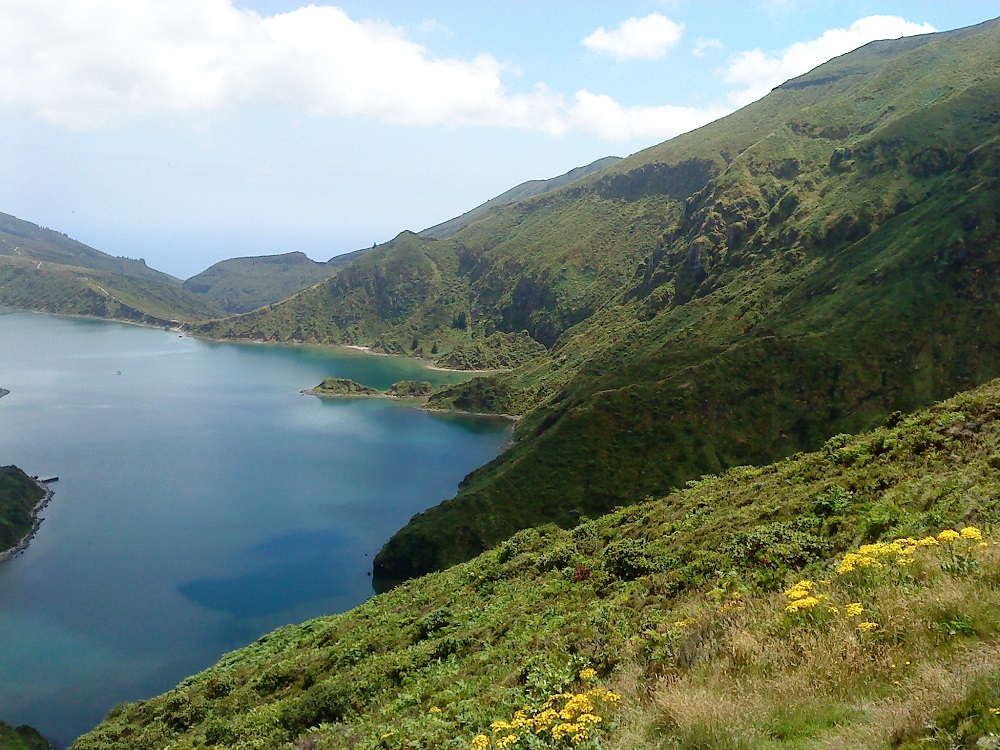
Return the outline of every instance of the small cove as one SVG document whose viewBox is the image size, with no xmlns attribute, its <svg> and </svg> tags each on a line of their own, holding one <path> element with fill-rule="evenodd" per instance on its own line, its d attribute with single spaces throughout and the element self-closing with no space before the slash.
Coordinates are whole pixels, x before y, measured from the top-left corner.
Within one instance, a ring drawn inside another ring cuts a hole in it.
<svg viewBox="0 0 1000 750">
<path fill-rule="evenodd" d="M 414 514 L 453 495 L 462 477 L 498 454 L 510 435 L 510 424 L 499 420 L 425 412 L 391 399 L 321 399 L 299 394 L 329 376 L 345 377 L 381 389 L 403 378 L 455 383 L 465 375 L 424 369 L 420 362 L 327 348 L 244 345 L 201 341 L 166 331 L 97 321 L 0 310 L 0 385 L 12 392 L 0 402 L 0 462 L 17 464 L 32 474 L 60 477 L 40 531 L 25 554 L 0 566 L 0 720 L 31 724 L 63 746 L 98 722 L 114 704 L 158 693 L 275 627 L 349 609 L 371 595 L 370 562 L 382 543 Z"/>
</svg>

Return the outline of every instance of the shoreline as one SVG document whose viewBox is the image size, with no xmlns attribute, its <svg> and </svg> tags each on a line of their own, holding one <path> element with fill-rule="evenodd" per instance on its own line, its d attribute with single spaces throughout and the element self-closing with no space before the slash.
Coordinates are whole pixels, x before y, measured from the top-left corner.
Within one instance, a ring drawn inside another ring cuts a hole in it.
<svg viewBox="0 0 1000 750">
<path fill-rule="evenodd" d="M 511 372 L 515 368 L 479 369 L 461 369 L 436 366 L 432 361 L 422 357 L 374 351 L 370 346 L 349 344 L 313 343 L 290 341 L 263 341 L 251 339 L 231 339 L 210 337 L 196 334 L 187 327 L 199 324 L 183 321 L 164 321 L 160 324 L 151 322 L 82 314 L 55 312 L 30 308 L 9 307 L 4 308 L 13 312 L 24 312 L 62 317 L 94 320 L 125 324 L 176 333 L 195 339 L 220 343 L 290 346 L 314 346 L 324 348 L 338 348 L 354 350 L 371 356 L 386 357 L 396 357 L 423 362 L 425 370 L 476 375 Z M 171 322 L 170 326 L 164 325 Z"/>
<path fill-rule="evenodd" d="M 10 561 L 27 549 L 39 529 L 43 519 L 37 516 L 48 505 L 54 495 L 54 491 L 46 484 L 34 477 L 30 477 L 39 488 L 43 490 L 44 494 L 34 506 L 31 513 L 32 519 L 32 529 L 12 547 L 0 553 L 0 563 Z"/>
</svg>

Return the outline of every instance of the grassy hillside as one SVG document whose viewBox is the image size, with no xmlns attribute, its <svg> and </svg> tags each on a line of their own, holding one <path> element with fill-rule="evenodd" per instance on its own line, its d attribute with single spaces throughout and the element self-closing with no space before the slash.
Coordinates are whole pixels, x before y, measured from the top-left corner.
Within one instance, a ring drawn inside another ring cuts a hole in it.
<svg viewBox="0 0 1000 750">
<path fill-rule="evenodd" d="M 32 528 L 32 510 L 45 493 L 21 470 L 15 466 L 0 466 L 0 553 L 15 546 Z"/>
<path fill-rule="evenodd" d="M 550 522 L 565 526 L 733 465 L 763 462 L 818 446 L 832 434 L 867 428 L 895 409 L 910 410 L 1000 374 L 1000 308 L 995 304 L 1000 246 L 1000 126 L 994 106 L 1000 98 L 1000 23 L 994 21 L 969 29 L 870 44 L 779 87 L 765 98 L 724 119 L 632 156 L 556 191 L 495 209 L 446 240 L 432 240 L 408 233 L 365 254 L 335 278 L 257 312 L 205 326 L 202 334 L 224 337 L 362 344 L 387 352 L 431 356 L 455 366 L 514 368 L 435 393 L 432 406 L 522 414 L 512 449 L 467 478 L 458 497 L 414 518 L 378 555 L 375 572 L 385 580 L 413 576 L 467 559 L 524 527 Z"/>
<path fill-rule="evenodd" d="M 151 278 L 135 277 L 117 273 L 0 255 L 0 305 L 54 313 L 96 316 L 155 325 L 171 326 L 181 322 L 203 320 L 225 314 L 215 304 L 185 292 L 180 286 Z"/>
<path fill-rule="evenodd" d="M 302 252 L 293 252 L 277 255 L 228 259 L 220 262 L 184 282 L 183 286 L 186 291 L 209 299 L 231 314 L 245 313 L 288 297 L 305 288 L 318 283 L 332 276 L 365 251 L 357 251 L 330 259 L 326 264 L 313 261 Z"/>
<path fill-rule="evenodd" d="M 575 168 L 560 176 L 545 180 L 532 180 L 521 184 L 491 199 L 471 210 L 459 216 L 419 232 L 421 236 L 433 239 L 447 239 L 462 229 L 496 208 L 524 200 L 565 186 L 588 175 L 601 170 L 619 161 L 619 157 L 609 156 L 597 160 L 588 165 Z"/>
<path fill-rule="evenodd" d="M 144 261 L 110 256 L 69 238 L 65 235 L 4 214 L 0 214 L 0 305 L 57 313 L 89 315 L 162 325 L 203 320 L 224 315 L 224 311 L 213 302 L 194 296 L 181 289 L 179 280 L 148 267 Z"/>
<path fill-rule="evenodd" d="M 688 488 L 564 530 L 552 525 L 526 530 L 469 563 L 404 584 L 347 613 L 280 629 L 152 700 L 116 707 L 98 728 L 76 741 L 76 750 L 175 748 L 530 748 L 543 747 L 638 748 L 919 748 L 990 747 L 1000 729 L 1000 548 L 992 531 L 1000 516 L 1000 380 L 910 416 L 894 415 L 873 433 L 832 437 L 820 450 L 759 468 L 742 467 L 688 484 Z"/>
</svg>

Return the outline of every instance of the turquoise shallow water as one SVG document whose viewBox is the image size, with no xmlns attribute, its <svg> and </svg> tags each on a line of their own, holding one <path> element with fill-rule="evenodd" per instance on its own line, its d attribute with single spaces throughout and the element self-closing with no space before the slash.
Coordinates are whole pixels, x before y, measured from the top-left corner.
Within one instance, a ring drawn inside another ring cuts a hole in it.
<svg viewBox="0 0 1000 750">
<path fill-rule="evenodd" d="M 274 627 L 350 608 L 371 596 L 370 562 L 382 543 L 414 514 L 452 495 L 465 474 L 496 456 L 511 435 L 507 423 L 489 419 L 427 413 L 391 400 L 320 399 L 299 394 L 328 376 L 347 377 L 378 388 L 404 378 L 451 382 L 462 376 L 423 370 L 418 362 L 329 349 L 208 343 L 162 330 L 0 310 L 0 386 L 12 392 L 0 401 L 0 464 L 16 463 L 31 474 L 61 477 L 39 533 L 25 554 L 0 566 L 0 718 L 12 724 L 30 723 L 62 746 L 97 723 L 114 704 L 158 693 Z"/>
</svg>

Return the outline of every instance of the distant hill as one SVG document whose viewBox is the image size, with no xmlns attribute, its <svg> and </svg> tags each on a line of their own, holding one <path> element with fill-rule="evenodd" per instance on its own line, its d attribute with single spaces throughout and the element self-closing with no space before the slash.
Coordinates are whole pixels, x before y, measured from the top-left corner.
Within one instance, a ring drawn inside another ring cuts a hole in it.
<svg viewBox="0 0 1000 750">
<path fill-rule="evenodd" d="M 183 288 L 190 293 L 208 298 L 231 314 L 248 312 L 290 296 L 307 287 L 325 280 L 336 273 L 364 251 L 360 250 L 335 257 L 323 264 L 313 261 L 300 251 L 277 255 L 226 259 L 183 282 Z"/>
<path fill-rule="evenodd" d="M 336 257 L 325 263 L 314 262 L 301 252 L 292 252 L 278 255 L 237 258 L 222 261 L 184 282 L 183 287 L 191 293 L 207 297 L 229 313 L 238 314 L 250 312 L 287 298 L 308 287 L 327 279 L 368 250 L 364 249 Z M 447 238 L 495 208 L 554 190 L 620 161 L 618 157 L 609 156 L 551 179 L 529 181 L 515 187 L 460 216 L 425 230 L 419 234 L 424 237 L 439 239 Z"/>
<path fill-rule="evenodd" d="M 88 315 L 164 325 L 223 317 L 225 312 L 213 302 L 194 296 L 182 289 L 178 279 L 148 267 L 144 261 L 111 256 L 71 239 L 63 234 L 5 214 L 0 214 L 0 305 L 58 313 Z"/>
<path fill-rule="evenodd" d="M 88 268 L 140 278 L 152 279 L 167 283 L 180 284 L 178 279 L 148 267 L 144 260 L 111 256 L 72 239 L 64 234 L 17 218 L 8 214 L 0 213 L 0 256 L 37 260 L 64 266 Z"/>
<path fill-rule="evenodd" d="M 1000 123 L 995 112 L 1000 96 L 1000 21 L 965 29 L 869 44 L 782 85 L 763 99 L 721 120 L 639 153 L 556 190 L 494 209 L 445 240 L 407 233 L 366 253 L 334 278 L 259 311 L 203 328 L 204 333 L 224 337 L 362 344 L 387 352 L 430 354 L 449 362 L 503 361 L 515 370 L 473 379 L 435 394 L 430 404 L 467 410 L 521 414 L 512 448 L 465 479 L 457 497 L 414 517 L 375 558 L 381 579 L 405 578 L 465 560 L 525 527 L 553 521 L 564 527 L 733 465 L 761 463 L 818 446 L 831 435 L 869 427 L 894 410 L 910 410 L 1000 374 Z M 545 349 L 519 345 L 527 337 Z"/>
<path fill-rule="evenodd" d="M 421 236 L 436 239 L 446 239 L 493 209 L 546 193 L 569 184 L 588 175 L 606 168 L 620 161 L 620 157 L 609 156 L 595 161 L 588 165 L 575 168 L 560 176 L 545 180 L 532 180 L 521 184 L 491 199 L 471 210 L 457 217 L 441 223 L 420 232 Z"/>
</svg>

